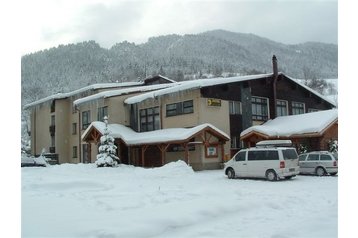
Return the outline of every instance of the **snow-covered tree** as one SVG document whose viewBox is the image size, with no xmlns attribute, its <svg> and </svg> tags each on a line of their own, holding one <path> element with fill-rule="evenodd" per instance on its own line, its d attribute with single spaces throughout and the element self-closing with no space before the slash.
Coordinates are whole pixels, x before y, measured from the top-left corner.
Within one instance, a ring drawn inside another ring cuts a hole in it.
<svg viewBox="0 0 358 238">
<path fill-rule="evenodd" d="M 120 162 L 120 158 L 116 156 L 116 151 L 117 147 L 114 143 L 114 139 L 113 137 L 109 135 L 108 124 L 108 118 L 106 115 L 104 118 L 105 126 L 104 133 L 100 140 L 99 152 L 97 156 L 96 163 L 97 167 L 113 167 L 117 166 Z"/>
<path fill-rule="evenodd" d="M 337 153 L 338 151 L 338 141 L 336 140 L 330 140 L 328 143 L 329 151 L 333 153 Z"/>
</svg>

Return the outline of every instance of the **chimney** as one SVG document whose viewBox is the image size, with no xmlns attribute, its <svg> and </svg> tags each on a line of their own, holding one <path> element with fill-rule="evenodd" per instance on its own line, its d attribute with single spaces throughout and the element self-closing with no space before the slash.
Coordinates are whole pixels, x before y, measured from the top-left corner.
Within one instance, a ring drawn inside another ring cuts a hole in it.
<svg viewBox="0 0 358 238">
<path fill-rule="evenodd" d="M 277 79 L 278 74 L 277 59 L 275 55 L 273 55 L 272 59 L 273 69 L 273 73 L 275 78 Z"/>
<path fill-rule="evenodd" d="M 273 70 L 273 81 L 272 85 L 273 103 L 273 118 L 276 118 L 277 116 L 277 105 L 276 107 L 277 95 L 276 87 L 277 83 L 278 73 L 277 59 L 275 55 L 274 54 L 272 58 Z"/>
</svg>

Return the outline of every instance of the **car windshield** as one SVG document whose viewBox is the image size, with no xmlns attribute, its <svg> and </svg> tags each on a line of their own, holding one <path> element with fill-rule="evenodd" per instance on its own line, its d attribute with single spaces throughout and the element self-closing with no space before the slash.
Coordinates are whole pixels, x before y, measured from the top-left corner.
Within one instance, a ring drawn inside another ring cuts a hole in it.
<svg viewBox="0 0 358 238">
<path fill-rule="evenodd" d="M 284 149 L 286 150 L 282 150 L 284 160 L 298 159 L 297 158 L 298 156 L 296 150 L 294 149 Z"/>
</svg>

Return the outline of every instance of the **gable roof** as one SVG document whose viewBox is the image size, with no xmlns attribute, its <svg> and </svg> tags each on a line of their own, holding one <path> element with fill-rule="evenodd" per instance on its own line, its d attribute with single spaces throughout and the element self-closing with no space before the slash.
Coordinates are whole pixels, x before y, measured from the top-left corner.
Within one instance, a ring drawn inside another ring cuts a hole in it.
<svg viewBox="0 0 358 238">
<path fill-rule="evenodd" d="M 111 136 L 118 139 L 122 139 L 127 145 L 133 145 L 154 144 L 167 143 L 172 142 L 185 141 L 193 137 L 197 134 L 204 130 L 208 130 L 216 136 L 227 141 L 231 138 L 227 134 L 209 123 L 205 123 L 191 128 L 171 128 L 152 131 L 146 132 L 136 132 L 130 128 L 120 124 L 109 124 L 108 127 Z M 105 127 L 105 122 L 96 121 L 91 123 L 89 127 L 86 129 L 81 138 L 83 140 L 85 140 L 93 129 L 95 129 L 103 135 Z"/>
<path fill-rule="evenodd" d="M 79 105 L 90 102 L 96 100 L 101 99 L 118 96 L 142 92 L 146 92 L 165 88 L 171 87 L 176 84 L 174 83 L 169 83 L 165 84 L 158 84 L 146 86 L 128 87 L 114 90 L 110 90 L 91 95 L 83 98 L 78 99 L 73 102 L 74 105 Z"/>
<path fill-rule="evenodd" d="M 273 76 L 271 74 L 261 74 L 255 75 L 241 76 L 224 78 L 220 77 L 220 78 L 199 79 L 186 81 L 182 81 L 177 83 L 172 87 L 151 92 L 131 97 L 125 100 L 125 104 L 135 104 L 150 98 L 155 98 L 159 96 L 167 95 L 173 93 L 200 88 L 210 86 L 230 83 L 250 80 L 264 78 Z"/>
<path fill-rule="evenodd" d="M 105 89 L 120 87 L 127 87 L 138 86 L 143 84 L 143 82 L 123 82 L 121 83 L 111 83 L 93 84 L 73 91 L 66 93 L 58 93 L 38 100 L 31 103 L 25 105 L 23 109 L 27 109 L 40 104 L 50 101 L 60 99 L 64 99 L 84 92 L 92 90 Z"/>
<path fill-rule="evenodd" d="M 338 109 L 330 109 L 332 110 L 327 110 L 296 115 L 284 116 L 278 117 L 274 119 L 270 120 L 263 124 L 259 125 L 253 126 L 241 132 L 240 136 L 241 140 L 255 133 L 270 138 L 301 137 L 307 135 L 318 135 L 323 134 L 325 130 L 338 121 Z"/>
<path fill-rule="evenodd" d="M 274 75 L 271 73 L 269 74 L 262 74 L 254 75 L 240 76 L 224 78 L 219 78 L 199 79 L 187 81 L 178 82 L 174 85 L 172 87 L 158 90 L 127 98 L 124 102 L 127 104 L 135 104 L 151 98 L 154 98 L 169 94 L 188 90 L 192 90 L 205 87 L 224 84 L 247 81 L 271 77 Z M 335 103 L 307 86 L 301 83 L 297 80 L 287 76 L 280 72 L 278 75 L 282 75 L 289 80 L 315 95 L 335 107 Z"/>
</svg>

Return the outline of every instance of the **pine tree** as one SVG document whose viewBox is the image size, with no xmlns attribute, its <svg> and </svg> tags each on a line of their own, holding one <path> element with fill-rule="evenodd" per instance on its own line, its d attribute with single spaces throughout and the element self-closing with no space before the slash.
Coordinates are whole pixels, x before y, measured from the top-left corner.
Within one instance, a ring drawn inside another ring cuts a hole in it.
<svg viewBox="0 0 358 238">
<path fill-rule="evenodd" d="M 117 166 L 120 162 L 120 158 L 116 156 L 116 151 L 117 147 L 114 143 L 114 139 L 113 137 L 109 135 L 108 124 L 108 119 L 106 115 L 104 118 L 105 126 L 104 133 L 102 137 L 100 139 L 99 154 L 97 155 L 97 159 L 95 163 L 96 163 L 97 167 L 113 167 Z"/>
</svg>

